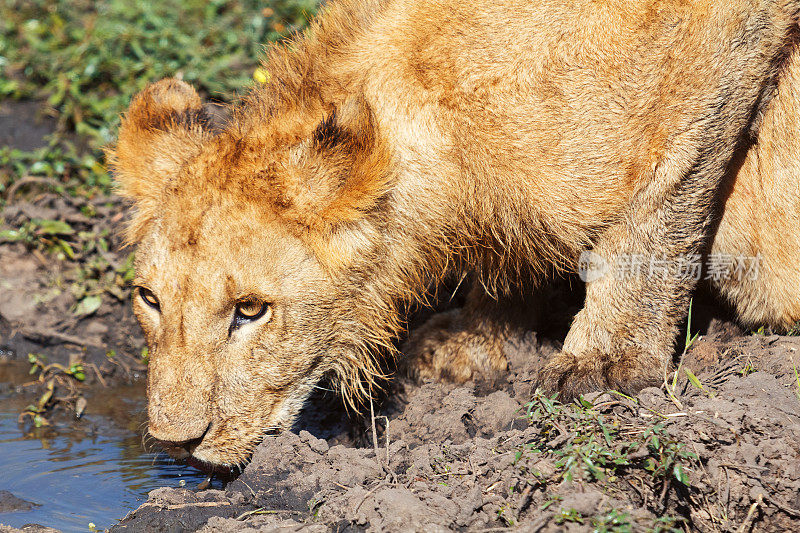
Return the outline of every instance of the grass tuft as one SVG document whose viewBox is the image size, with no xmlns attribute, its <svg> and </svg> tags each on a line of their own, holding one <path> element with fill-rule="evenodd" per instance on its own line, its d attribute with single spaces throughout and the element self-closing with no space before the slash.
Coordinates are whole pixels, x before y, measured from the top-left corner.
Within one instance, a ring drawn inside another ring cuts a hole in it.
<svg viewBox="0 0 800 533">
<path fill-rule="evenodd" d="M 0 100 L 29 99 L 42 101 L 42 111 L 56 120 L 56 130 L 47 148 L 29 153 L 0 147 L 0 193 L 18 178 L 27 175 L 73 179 L 75 187 L 98 187 L 107 192 L 110 182 L 104 168 L 101 149 L 114 139 L 121 114 L 126 108 L 132 96 L 147 84 L 164 77 L 177 76 L 196 86 L 200 92 L 213 100 L 228 101 L 251 84 L 265 45 L 305 26 L 317 7 L 316 0 L 285 0 L 268 7 L 258 0 L 164 0 L 157 2 L 130 2 L 126 0 L 0 0 Z"/>
</svg>

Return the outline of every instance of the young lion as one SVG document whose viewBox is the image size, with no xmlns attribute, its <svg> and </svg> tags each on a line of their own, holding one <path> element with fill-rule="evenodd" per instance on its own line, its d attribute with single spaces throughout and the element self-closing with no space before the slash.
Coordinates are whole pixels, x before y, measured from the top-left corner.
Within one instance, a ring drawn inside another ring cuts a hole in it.
<svg viewBox="0 0 800 533">
<path fill-rule="evenodd" d="M 758 280 L 719 280 L 720 287 L 747 320 L 785 326 L 800 317 L 798 303 L 797 218 L 797 54 L 790 50 L 796 34 L 800 0 L 491 0 L 344 0 L 329 3 L 307 33 L 271 53 L 265 65 L 270 82 L 252 89 L 222 132 L 211 131 L 197 93 L 184 82 L 168 79 L 149 86 L 133 100 L 110 156 L 123 194 L 136 201 L 128 238 L 138 243 L 135 311 L 150 345 L 149 431 L 175 454 L 212 466 L 241 464 L 267 431 L 289 426 L 315 384 L 326 374 L 336 375 L 347 398 L 368 394 L 377 353 L 388 352 L 401 327 L 404 302 L 420 299 L 448 272 L 470 272 L 477 284 L 463 313 L 424 329 L 436 343 L 415 337 L 410 344 L 418 375 L 463 379 L 506 367 L 498 340 L 531 298 L 538 283 L 548 275 L 576 270 L 582 251 L 615 264 L 636 256 L 674 266 L 701 252 L 715 229 L 717 253 L 762 255 L 767 265 Z M 684 317 L 696 276 L 670 268 L 657 275 L 604 275 L 587 283 L 587 295 L 559 354 L 546 367 L 542 384 L 567 396 L 608 386 L 628 391 L 656 382 L 671 359 L 678 324 Z M 741 176 L 732 188 L 721 186 L 728 170 Z M 765 140 L 746 151 L 760 124 Z M 715 224 L 715 209 L 727 200 L 724 218 Z"/>
</svg>

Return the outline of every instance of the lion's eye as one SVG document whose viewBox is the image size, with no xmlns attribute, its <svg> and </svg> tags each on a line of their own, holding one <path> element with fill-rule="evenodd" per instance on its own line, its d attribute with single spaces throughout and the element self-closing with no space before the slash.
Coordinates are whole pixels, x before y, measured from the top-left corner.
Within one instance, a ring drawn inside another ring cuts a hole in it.
<svg viewBox="0 0 800 533">
<path fill-rule="evenodd" d="M 267 306 L 265 303 L 252 301 L 241 302 L 236 305 L 236 313 L 240 316 L 247 319 L 254 319 L 260 316 L 265 310 Z"/>
<path fill-rule="evenodd" d="M 150 307 L 160 312 L 160 304 L 158 299 L 153 292 L 148 289 L 143 287 L 139 287 L 139 294 L 142 300 Z"/>
<path fill-rule="evenodd" d="M 247 323 L 261 319 L 266 315 L 268 321 L 271 316 L 271 307 L 268 303 L 254 300 L 240 301 L 236 304 L 232 328 L 235 329 Z"/>
</svg>

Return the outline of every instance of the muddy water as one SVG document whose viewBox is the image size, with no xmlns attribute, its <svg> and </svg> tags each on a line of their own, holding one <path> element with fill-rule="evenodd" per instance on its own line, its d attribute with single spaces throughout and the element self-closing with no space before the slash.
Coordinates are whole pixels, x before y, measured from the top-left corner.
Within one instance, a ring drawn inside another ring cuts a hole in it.
<svg viewBox="0 0 800 533">
<path fill-rule="evenodd" d="M 0 363 L 0 489 L 9 491 L 19 498 L 38 504 L 31 511 L 0 513 L 0 524 L 19 527 L 30 522 L 67 531 L 88 531 L 91 522 L 100 530 L 109 527 L 144 502 L 149 491 L 159 487 L 195 486 L 204 478 L 190 468 L 176 464 L 162 454 L 158 455 L 145 451 L 139 430 L 144 420 L 144 389 L 142 384 L 123 386 L 102 390 L 89 397 L 85 413 L 80 420 L 61 420 L 52 427 L 35 429 L 25 428 L 18 424 L 18 415 L 31 400 L 31 395 L 18 392 L 10 383 L 18 385 L 29 379 L 26 364 Z"/>
</svg>

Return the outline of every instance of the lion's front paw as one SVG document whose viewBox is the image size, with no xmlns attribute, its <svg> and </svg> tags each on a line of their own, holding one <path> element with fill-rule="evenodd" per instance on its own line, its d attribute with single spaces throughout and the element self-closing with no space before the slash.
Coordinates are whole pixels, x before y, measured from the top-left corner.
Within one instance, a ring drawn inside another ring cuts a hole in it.
<svg viewBox="0 0 800 533">
<path fill-rule="evenodd" d="M 411 334 L 403 350 L 406 356 L 406 371 L 412 377 L 419 379 L 431 378 L 462 382 L 481 377 L 489 377 L 499 371 L 507 369 L 507 362 L 502 349 L 502 339 L 490 333 L 485 333 L 479 328 L 470 329 L 462 323 L 460 309 L 435 315 L 423 326 Z"/>
<path fill-rule="evenodd" d="M 539 381 L 540 386 L 546 393 L 558 393 L 561 401 L 568 401 L 582 394 L 608 388 L 602 375 L 601 370 L 597 365 L 587 364 L 587 361 L 568 353 L 561 352 L 548 362 L 541 373 Z"/>
<path fill-rule="evenodd" d="M 613 389 L 628 393 L 634 393 L 646 387 L 658 384 L 658 368 L 645 364 L 645 358 L 631 351 L 613 356 L 597 351 L 578 355 L 562 352 L 556 355 L 544 368 L 539 379 L 540 387 L 548 393 L 559 393 L 559 399 L 567 401 L 589 392 Z"/>
</svg>

